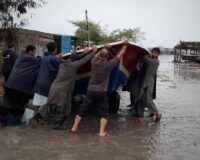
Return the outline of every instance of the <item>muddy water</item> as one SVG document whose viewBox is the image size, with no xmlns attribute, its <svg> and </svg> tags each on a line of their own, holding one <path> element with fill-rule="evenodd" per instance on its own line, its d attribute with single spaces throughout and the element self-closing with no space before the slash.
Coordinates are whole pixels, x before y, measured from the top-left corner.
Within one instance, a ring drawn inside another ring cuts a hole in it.
<svg viewBox="0 0 200 160">
<path fill-rule="evenodd" d="M 196 64 L 172 64 L 173 56 L 160 56 L 161 63 L 158 74 L 157 93 L 157 99 L 155 102 L 158 108 L 163 114 L 163 118 L 160 124 L 154 124 L 151 118 L 145 118 L 145 124 L 136 124 L 133 118 L 129 115 L 126 107 L 129 103 L 129 96 L 127 92 L 122 93 L 121 108 L 119 114 L 110 116 L 108 130 L 111 134 L 109 137 L 99 138 L 97 134 L 99 125 L 97 118 L 91 117 L 84 120 L 80 127 L 80 132 L 76 135 L 70 134 L 69 129 L 71 125 L 71 120 L 67 123 L 68 128 L 64 131 L 54 131 L 47 128 L 24 128 L 20 127 L 12 128 L 0 128 L 0 159 L 3 160 L 17 159 L 22 160 L 33 160 L 37 159 L 46 160 L 71 160 L 75 159 L 90 160 L 102 159 L 115 160 L 173 160 L 200 160 L 200 65 Z"/>
</svg>

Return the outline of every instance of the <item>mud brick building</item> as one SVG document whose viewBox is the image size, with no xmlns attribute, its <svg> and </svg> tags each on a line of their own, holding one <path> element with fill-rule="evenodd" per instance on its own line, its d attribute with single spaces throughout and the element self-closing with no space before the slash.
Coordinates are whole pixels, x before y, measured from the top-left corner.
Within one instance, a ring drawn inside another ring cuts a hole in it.
<svg viewBox="0 0 200 160">
<path fill-rule="evenodd" d="M 61 52 L 69 52 L 74 44 L 76 43 L 77 38 L 73 36 L 63 35 L 47 33 L 38 31 L 23 29 L 11 29 L 13 30 L 7 29 L 0 29 L 0 49 L 5 49 L 9 43 L 14 45 L 14 49 L 17 54 L 24 52 L 27 45 L 32 44 L 36 46 L 37 50 L 37 55 L 42 56 L 43 56 L 43 54 L 46 50 L 46 45 L 48 42 L 52 42 L 55 41 L 58 45 L 58 51 Z"/>
</svg>

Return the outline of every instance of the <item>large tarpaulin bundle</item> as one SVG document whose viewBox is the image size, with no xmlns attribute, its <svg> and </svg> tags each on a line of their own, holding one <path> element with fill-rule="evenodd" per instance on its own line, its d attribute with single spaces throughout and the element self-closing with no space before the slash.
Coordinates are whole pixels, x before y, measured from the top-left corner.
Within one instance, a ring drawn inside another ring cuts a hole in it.
<svg viewBox="0 0 200 160">
<path fill-rule="evenodd" d="M 108 90 L 110 93 L 114 91 L 120 86 L 125 85 L 130 76 L 134 70 L 137 64 L 143 56 L 149 54 L 149 51 L 146 49 L 137 44 L 130 42 L 125 53 L 123 57 L 118 64 L 111 73 L 109 83 Z M 74 91 L 75 94 L 85 94 L 87 90 L 87 86 L 89 81 L 91 70 L 91 61 L 89 61 L 78 70 L 78 74 Z M 110 53 L 110 58 L 112 58 L 117 55 L 118 51 L 119 52 L 123 45 L 123 41 L 118 42 L 110 43 L 111 48 L 109 49 Z M 98 46 L 98 50 L 102 49 L 105 46 L 101 45 L 103 46 Z M 78 53 L 84 52 L 83 51 L 83 50 L 78 51 Z M 69 55 L 69 53 L 65 55 Z"/>
</svg>

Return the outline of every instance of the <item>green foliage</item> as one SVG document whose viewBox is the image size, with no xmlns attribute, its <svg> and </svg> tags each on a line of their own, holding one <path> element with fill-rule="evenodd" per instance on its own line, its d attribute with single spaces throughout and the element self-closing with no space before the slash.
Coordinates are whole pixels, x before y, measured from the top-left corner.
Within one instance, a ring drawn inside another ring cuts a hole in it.
<svg viewBox="0 0 200 160">
<path fill-rule="evenodd" d="M 95 43 L 96 44 L 97 44 L 101 43 L 104 37 L 102 36 L 105 34 L 102 28 L 99 23 L 97 23 L 89 22 L 89 33 L 91 41 Z M 75 36 L 79 37 L 81 41 L 82 42 L 83 42 L 87 41 L 88 37 L 87 21 L 86 23 L 86 21 L 68 21 L 71 23 L 75 26 L 78 27 L 75 33 Z"/>
<path fill-rule="evenodd" d="M 106 42 L 113 42 L 120 41 L 124 39 L 128 39 L 130 41 L 138 43 L 140 41 L 145 39 L 144 36 L 145 33 L 140 30 L 142 29 L 138 28 L 121 29 L 117 29 L 113 31 L 110 34 L 107 30 L 107 27 L 103 27 L 98 23 L 93 22 L 89 22 L 89 33 L 92 43 L 97 44 L 102 44 Z M 82 43 L 87 41 L 88 39 L 87 26 L 87 22 L 85 21 L 68 21 L 78 28 L 76 29 L 75 33 L 75 36 L 79 37 Z"/>
<path fill-rule="evenodd" d="M 45 1 L 45 0 L 1 0 L 0 3 L 0 28 L 13 28 L 22 27 L 28 24 L 28 21 L 26 17 L 25 19 L 25 16 L 28 12 L 28 10 L 37 8 L 42 6 L 47 3 Z"/>
<path fill-rule="evenodd" d="M 130 29 L 117 29 L 111 32 L 111 34 L 107 37 L 109 38 L 113 41 L 119 41 L 124 39 L 128 39 L 130 41 L 135 42 L 139 42 L 144 39 L 144 32 L 142 32 L 140 28 L 132 28 L 134 29 L 128 28 Z"/>
</svg>

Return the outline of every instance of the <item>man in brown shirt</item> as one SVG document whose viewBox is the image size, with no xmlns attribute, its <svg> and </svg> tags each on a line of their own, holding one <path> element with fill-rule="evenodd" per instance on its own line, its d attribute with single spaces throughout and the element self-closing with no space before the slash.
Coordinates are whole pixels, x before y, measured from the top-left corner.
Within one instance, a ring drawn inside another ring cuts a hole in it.
<svg viewBox="0 0 200 160">
<path fill-rule="evenodd" d="M 77 115 L 76 115 L 74 124 L 71 130 L 73 133 L 77 132 L 78 126 L 82 118 L 83 117 L 87 115 L 87 112 L 90 108 L 91 104 L 95 101 L 98 106 L 98 112 L 100 116 L 100 127 L 99 136 L 105 136 L 108 134 L 105 132 L 105 128 L 107 124 L 108 109 L 109 109 L 107 90 L 110 73 L 112 70 L 123 56 L 125 52 L 128 45 L 128 41 L 126 39 L 123 43 L 123 46 L 119 53 L 116 57 L 110 60 L 108 60 L 109 56 L 109 51 L 106 49 L 110 46 L 107 44 L 105 44 L 105 47 L 96 54 L 92 61 L 91 77 L 89 82 L 88 89 L 85 100 L 84 100 L 83 104 L 78 111 Z"/>
</svg>

